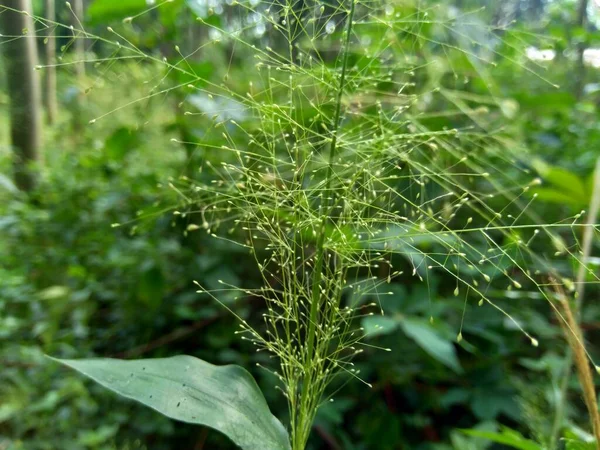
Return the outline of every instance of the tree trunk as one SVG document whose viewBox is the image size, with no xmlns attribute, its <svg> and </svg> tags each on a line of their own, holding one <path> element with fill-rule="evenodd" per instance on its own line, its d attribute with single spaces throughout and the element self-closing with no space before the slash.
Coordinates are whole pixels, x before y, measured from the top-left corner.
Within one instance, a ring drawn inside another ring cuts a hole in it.
<svg viewBox="0 0 600 450">
<path fill-rule="evenodd" d="M 84 22 L 84 9 L 83 0 L 72 0 L 72 5 L 69 1 L 68 4 L 72 14 L 72 24 L 74 28 L 73 35 L 73 39 L 75 66 L 74 64 L 75 74 L 75 81 L 78 90 L 78 94 L 72 106 L 73 120 L 73 130 L 77 136 L 81 136 L 84 126 L 84 116 L 83 105 L 85 101 L 85 92 L 86 88 L 85 73 L 85 32 L 83 24 Z"/>
<path fill-rule="evenodd" d="M 0 0 L 0 23 L 2 32 L 5 37 L 0 47 L 4 53 L 8 91 L 10 99 L 11 141 L 15 152 L 14 157 L 15 183 L 21 190 L 30 191 L 35 185 L 35 177 L 30 167 L 31 162 L 37 161 L 42 139 L 41 99 L 38 73 L 35 69 L 37 62 L 37 51 L 34 26 L 31 14 L 31 0 Z"/>
<path fill-rule="evenodd" d="M 45 0 L 46 18 L 49 22 L 50 31 L 48 36 L 45 50 L 46 58 L 45 85 L 45 104 L 47 113 L 48 123 L 52 124 L 56 121 L 57 111 L 57 105 L 56 92 L 57 88 L 56 75 L 56 38 L 53 33 L 55 29 L 54 24 L 56 18 L 55 9 L 55 0 Z"/>
</svg>

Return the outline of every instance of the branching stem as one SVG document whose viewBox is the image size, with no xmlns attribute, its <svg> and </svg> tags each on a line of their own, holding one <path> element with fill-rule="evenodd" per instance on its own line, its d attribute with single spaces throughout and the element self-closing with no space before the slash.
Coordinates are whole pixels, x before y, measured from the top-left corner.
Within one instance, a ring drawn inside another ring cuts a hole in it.
<svg viewBox="0 0 600 450">
<path fill-rule="evenodd" d="M 314 347 L 315 329 L 318 318 L 318 313 L 320 302 L 320 286 L 322 278 L 322 270 L 325 257 L 325 252 L 324 250 L 326 225 L 331 203 L 329 193 L 332 177 L 333 168 L 332 168 L 337 148 L 338 132 L 341 113 L 341 108 L 342 98 L 345 86 L 345 81 L 353 19 L 355 8 L 355 0 L 352 0 L 347 24 L 341 75 L 337 95 L 336 109 L 334 118 L 327 170 L 326 174 L 324 194 L 320 224 L 320 228 L 316 248 L 316 262 L 314 267 L 311 297 L 311 305 L 307 349 L 307 361 L 310 361 L 314 355 Z"/>
<path fill-rule="evenodd" d="M 315 264 L 313 270 L 311 292 L 310 313 L 307 334 L 307 350 L 305 356 L 305 370 L 301 391 L 298 412 L 299 417 L 295 418 L 292 442 L 292 450 L 304 450 L 319 399 L 315 398 L 320 392 L 314 392 L 315 371 L 321 366 L 315 362 L 315 337 L 317 330 L 321 294 L 322 272 L 326 255 L 325 246 L 326 225 L 330 213 L 332 202 L 329 192 L 331 187 L 333 172 L 333 166 L 338 144 L 338 132 L 340 123 L 342 106 L 342 99 L 345 88 L 350 43 L 355 7 L 355 0 L 351 0 L 351 6 L 347 21 L 340 79 L 337 92 L 336 107 L 331 131 L 332 135 L 329 150 L 328 162 L 324 188 L 323 192 L 325 196 L 322 201 L 319 225 L 320 229 L 318 235 L 315 256 Z M 318 354 L 316 360 L 319 361 Z"/>
</svg>

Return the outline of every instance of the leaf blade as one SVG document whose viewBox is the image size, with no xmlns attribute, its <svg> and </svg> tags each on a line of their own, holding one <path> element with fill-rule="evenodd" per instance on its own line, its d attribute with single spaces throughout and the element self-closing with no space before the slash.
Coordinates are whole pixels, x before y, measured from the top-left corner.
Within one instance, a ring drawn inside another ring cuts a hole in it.
<svg viewBox="0 0 600 450">
<path fill-rule="evenodd" d="M 272 415 L 264 398 L 252 376 L 244 369 L 236 365 L 217 366 L 190 356 L 181 355 L 176 357 L 135 360 L 122 360 L 107 358 L 71 360 L 52 359 L 79 372 L 120 395 L 137 401 L 173 419 L 190 423 L 206 425 L 227 435 L 232 441 L 245 450 L 290 450 L 289 438 L 282 424 Z"/>
<path fill-rule="evenodd" d="M 525 438 L 517 432 L 508 428 L 504 428 L 501 432 L 492 432 L 481 430 L 472 429 L 464 430 L 460 430 L 464 433 L 470 436 L 483 438 L 496 443 L 504 444 L 513 448 L 521 450 L 542 450 L 541 446 L 533 441 L 529 440 Z"/>
<path fill-rule="evenodd" d="M 566 450 L 593 450 L 597 449 L 595 443 L 591 442 L 586 442 L 578 441 L 570 439 L 565 439 L 564 441 Z"/>
<path fill-rule="evenodd" d="M 427 353 L 433 358 L 437 360 L 457 373 L 462 373 L 462 368 L 458 359 L 454 345 L 440 336 L 435 329 L 430 326 L 424 321 L 407 318 L 401 321 L 401 327 L 405 334 L 421 347 Z"/>
</svg>

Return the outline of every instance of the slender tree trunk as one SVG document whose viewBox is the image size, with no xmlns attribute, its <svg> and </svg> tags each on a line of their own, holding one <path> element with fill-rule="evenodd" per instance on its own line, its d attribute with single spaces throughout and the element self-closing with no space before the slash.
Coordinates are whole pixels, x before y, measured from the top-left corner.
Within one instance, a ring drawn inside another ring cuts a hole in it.
<svg viewBox="0 0 600 450">
<path fill-rule="evenodd" d="M 46 18 L 49 22 L 50 29 L 51 31 L 47 37 L 46 50 L 46 62 L 47 66 L 45 74 L 45 104 L 47 113 L 48 123 L 52 124 L 56 121 L 57 111 L 57 105 L 56 92 L 57 88 L 56 75 L 56 69 L 55 65 L 56 61 L 56 38 L 53 33 L 53 23 L 56 17 L 55 10 L 55 0 L 45 0 L 46 12 Z"/>
<path fill-rule="evenodd" d="M 67 3 L 72 15 L 72 24 L 75 29 L 73 33 L 74 47 L 75 54 L 74 58 L 76 62 L 74 67 L 75 71 L 76 84 L 78 89 L 78 94 L 73 104 L 72 110 L 73 114 L 73 128 L 76 135 L 80 136 L 84 127 L 83 109 L 83 105 L 85 101 L 85 58 L 85 51 L 84 16 L 84 9 L 83 0 L 73 0 Z"/>
<path fill-rule="evenodd" d="M 14 168 L 16 185 L 21 189 L 27 191 L 32 189 L 35 184 L 35 177 L 30 168 L 30 163 L 37 160 L 41 146 L 42 138 L 41 98 L 38 72 L 34 69 L 38 63 L 34 24 L 31 15 L 31 0 L 0 0 L 0 24 L 4 39 L 0 47 L 4 53 L 8 90 L 10 101 L 11 131 L 11 140 L 14 151 Z"/>
</svg>

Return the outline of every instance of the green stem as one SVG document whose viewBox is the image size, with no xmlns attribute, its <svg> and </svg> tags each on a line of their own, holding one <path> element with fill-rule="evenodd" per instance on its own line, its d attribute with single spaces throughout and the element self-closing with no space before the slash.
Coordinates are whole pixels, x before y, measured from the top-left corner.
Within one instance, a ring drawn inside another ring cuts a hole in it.
<svg viewBox="0 0 600 450">
<path fill-rule="evenodd" d="M 341 116 L 342 97 L 345 89 L 350 42 L 355 8 L 355 0 L 351 0 L 351 6 L 347 23 L 341 74 L 337 94 L 336 108 L 333 122 L 332 135 L 329 151 L 329 156 L 325 180 L 324 197 L 321 207 L 320 228 L 317 240 L 312 280 L 310 313 L 307 334 L 307 348 L 305 364 L 305 372 L 303 376 L 303 383 L 298 406 L 298 415 L 293 432 L 292 446 L 293 450 L 304 450 L 315 414 L 316 405 L 315 398 L 315 390 L 313 386 L 315 371 L 320 365 L 318 359 L 314 361 L 315 353 L 314 347 L 320 302 L 320 290 L 323 267 L 326 255 L 325 246 L 325 234 L 327 219 L 330 211 L 331 203 L 329 192 L 331 187 L 333 172 L 333 165 L 338 143 L 338 133 Z"/>
<path fill-rule="evenodd" d="M 344 91 L 346 73 L 353 19 L 355 8 L 355 0 L 351 0 L 351 7 L 347 24 L 341 75 L 338 90 L 337 100 L 332 132 L 333 135 L 331 140 L 324 192 L 325 196 L 322 208 L 322 214 L 320 219 L 321 227 L 318 237 L 316 249 L 316 261 L 313 272 L 313 278 L 311 294 L 311 305 L 308 334 L 307 353 L 307 361 L 310 362 L 314 355 L 314 341 L 316 329 L 316 325 L 320 301 L 320 297 L 319 290 L 322 279 L 322 270 L 325 257 L 324 245 L 326 224 L 330 203 L 330 197 L 328 194 L 331 184 L 333 171 L 332 167 L 337 148 L 338 131 L 341 113 L 342 96 Z"/>
</svg>

